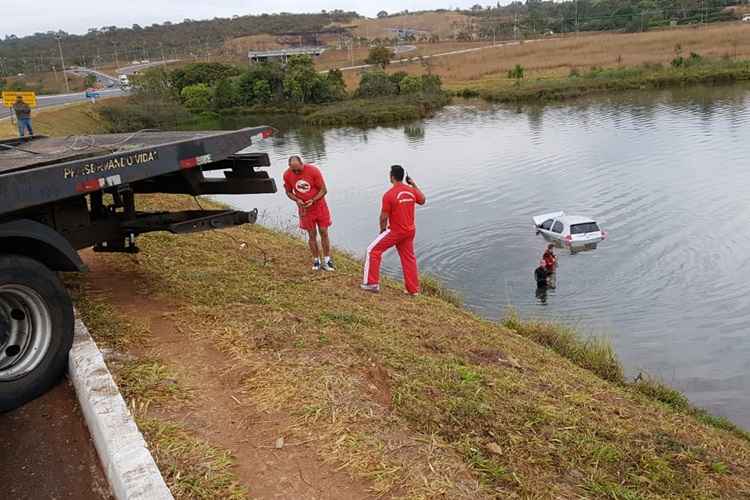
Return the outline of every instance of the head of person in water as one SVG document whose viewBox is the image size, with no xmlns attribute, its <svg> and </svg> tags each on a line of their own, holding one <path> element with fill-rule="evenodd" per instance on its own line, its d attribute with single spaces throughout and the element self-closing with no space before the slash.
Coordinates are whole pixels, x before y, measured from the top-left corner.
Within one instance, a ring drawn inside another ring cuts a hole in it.
<svg viewBox="0 0 750 500">
<path fill-rule="evenodd" d="M 547 249 L 548 252 L 553 252 L 555 247 L 553 243 L 549 243 L 551 244 L 548 244 Z"/>
</svg>

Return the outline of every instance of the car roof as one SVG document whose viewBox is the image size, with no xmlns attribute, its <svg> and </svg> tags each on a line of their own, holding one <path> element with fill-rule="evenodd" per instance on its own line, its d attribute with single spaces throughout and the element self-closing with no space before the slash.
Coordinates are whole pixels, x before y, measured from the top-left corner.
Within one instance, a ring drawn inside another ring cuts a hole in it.
<svg viewBox="0 0 750 500">
<path fill-rule="evenodd" d="M 580 216 L 572 215 L 566 215 L 556 219 L 568 226 L 583 223 L 590 223 L 595 221 L 589 217 Z"/>
</svg>

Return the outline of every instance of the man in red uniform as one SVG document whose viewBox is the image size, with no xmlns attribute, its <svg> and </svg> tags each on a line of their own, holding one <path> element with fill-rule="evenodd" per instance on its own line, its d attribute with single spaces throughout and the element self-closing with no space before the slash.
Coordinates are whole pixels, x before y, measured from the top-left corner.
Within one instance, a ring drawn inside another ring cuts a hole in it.
<svg viewBox="0 0 750 500">
<path fill-rule="evenodd" d="M 327 190 L 322 174 L 316 166 L 304 163 L 299 155 L 289 157 L 289 167 L 285 172 L 283 178 L 287 196 L 297 204 L 299 210 L 300 228 L 307 231 L 309 247 L 313 257 L 313 270 L 335 271 L 335 267 L 330 255 L 330 244 L 328 230 L 332 223 L 328 207 L 325 198 Z M 320 253 L 317 240 L 318 231 L 320 235 L 320 240 L 324 256 L 321 263 Z"/>
<path fill-rule="evenodd" d="M 406 290 L 409 295 L 417 295 L 419 291 L 419 276 L 413 245 L 416 231 L 415 222 L 415 206 L 424 204 L 426 200 L 425 196 L 412 179 L 407 176 L 404 185 L 405 170 L 399 165 L 393 165 L 390 171 L 390 180 L 393 185 L 384 195 L 382 199 L 382 208 L 380 216 L 380 234 L 371 244 L 368 248 L 365 262 L 362 289 L 371 292 L 379 292 L 380 265 L 383 253 L 390 248 L 395 246 L 400 257 Z"/>
</svg>

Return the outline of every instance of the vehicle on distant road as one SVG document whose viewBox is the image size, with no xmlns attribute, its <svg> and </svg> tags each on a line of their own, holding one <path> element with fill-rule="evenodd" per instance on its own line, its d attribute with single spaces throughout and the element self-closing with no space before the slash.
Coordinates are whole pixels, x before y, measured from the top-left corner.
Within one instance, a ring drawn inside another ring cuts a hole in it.
<svg viewBox="0 0 750 500">
<path fill-rule="evenodd" d="M 120 88 L 123 90 L 128 90 L 130 87 L 130 82 L 128 76 L 124 74 L 120 74 L 122 75 L 119 75 L 119 80 Z"/>
<path fill-rule="evenodd" d="M 745 22 L 750 22 L 750 15 L 746 15 L 742 17 L 742 21 Z"/>
<path fill-rule="evenodd" d="M 608 237 L 606 232 L 601 230 L 596 221 L 589 217 L 572 215 L 567 215 L 561 211 L 531 217 L 537 232 L 542 235 L 546 240 L 567 248 L 573 253 L 580 251 L 596 249 L 599 243 Z"/>
<path fill-rule="evenodd" d="M 140 61 L 140 64 L 150 64 L 150 61 L 147 59 L 145 59 Z"/>
<path fill-rule="evenodd" d="M 100 95 L 97 89 L 92 87 L 90 87 L 85 90 L 85 97 L 93 102 L 97 99 Z"/>
</svg>

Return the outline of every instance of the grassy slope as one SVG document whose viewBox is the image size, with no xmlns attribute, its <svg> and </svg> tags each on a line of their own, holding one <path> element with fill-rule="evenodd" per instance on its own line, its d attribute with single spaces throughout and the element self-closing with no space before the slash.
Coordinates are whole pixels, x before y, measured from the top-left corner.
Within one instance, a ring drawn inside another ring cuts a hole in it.
<svg viewBox="0 0 750 500">
<path fill-rule="evenodd" d="M 36 134 L 63 136 L 81 134 L 101 133 L 104 129 L 101 120 L 95 111 L 97 106 L 89 103 L 81 103 L 32 111 L 32 124 Z M 8 120 L 1 120 L 0 125 L 0 137 L 11 137 L 17 135 L 17 128 Z"/>
<path fill-rule="evenodd" d="M 321 275 L 309 272 L 305 244 L 289 236 L 258 227 L 242 227 L 226 232 L 176 237 L 159 233 L 140 238 L 143 251 L 136 259 L 119 255 L 104 256 L 112 271 L 134 273 L 155 298 L 168 298 L 182 304 L 174 316 L 185 333 L 210 338 L 221 351 L 232 357 L 255 404 L 270 411 L 282 411 L 301 418 L 310 435 L 320 438 L 320 455 L 354 474 L 369 478 L 374 491 L 389 496 L 467 498 L 573 498 L 581 496 L 603 498 L 744 498 L 750 496 L 750 443 L 731 433 L 718 430 L 622 386 L 607 382 L 509 329 L 483 320 L 431 294 L 412 300 L 391 283 L 380 296 L 359 293 L 360 263 L 346 256 L 338 255 L 339 272 Z M 78 300 L 95 336 L 106 339 L 117 313 L 102 314 L 101 297 L 83 290 Z M 193 208 L 193 200 L 165 196 L 147 198 L 151 209 Z M 240 251 L 238 240 L 249 244 Z"/>
<path fill-rule="evenodd" d="M 750 61 L 713 60 L 707 61 L 688 67 L 675 68 L 668 66 L 627 67 L 612 69 L 595 69 L 583 75 L 552 79 L 525 79 L 513 84 L 502 84 L 494 86 L 469 86 L 455 93 L 466 97 L 477 96 L 492 102 L 541 102 L 574 98 L 586 95 L 629 90 L 654 89 L 703 84 L 707 85 L 724 84 L 750 80 Z"/>
</svg>

